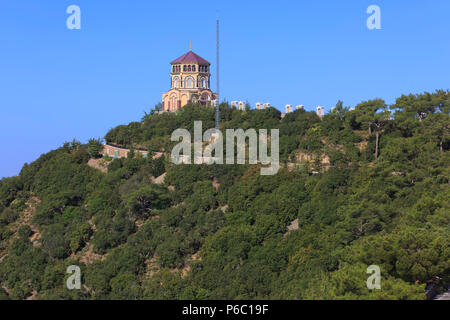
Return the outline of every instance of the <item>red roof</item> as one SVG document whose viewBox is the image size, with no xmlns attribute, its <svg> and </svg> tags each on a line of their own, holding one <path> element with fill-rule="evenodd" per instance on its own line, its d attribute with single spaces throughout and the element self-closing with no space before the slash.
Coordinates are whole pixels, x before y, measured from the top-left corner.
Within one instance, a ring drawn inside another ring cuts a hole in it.
<svg viewBox="0 0 450 320">
<path fill-rule="evenodd" d="M 206 60 L 202 58 L 193 52 L 191 51 L 188 52 L 175 60 L 171 62 L 171 64 L 182 63 L 193 63 L 206 64 L 210 65 L 210 63 Z"/>
</svg>

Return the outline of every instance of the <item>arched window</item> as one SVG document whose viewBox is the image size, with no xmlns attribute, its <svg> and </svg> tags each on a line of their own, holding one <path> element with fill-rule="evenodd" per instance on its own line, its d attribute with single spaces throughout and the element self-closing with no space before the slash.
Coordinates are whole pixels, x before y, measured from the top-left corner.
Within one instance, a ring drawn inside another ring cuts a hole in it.
<svg viewBox="0 0 450 320">
<path fill-rule="evenodd" d="M 196 72 L 196 67 L 194 64 L 192 67 L 192 71 L 195 72 Z"/>
<path fill-rule="evenodd" d="M 185 82 L 185 87 L 188 88 L 193 88 L 193 79 L 190 77 L 186 79 Z"/>
<path fill-rule="evenodd" d="M 176 78 L 174 78 L 173 86 L 174 88 L 178 88 L 179 86 L 179 80 L 177 76 Z"/>
<path fill-rule="evenodd" d="M 189 65 L 188 68 L 188 72 L 192 71 L 191 70 L 191 65 Z"/>
<path fill-rule="evenodd" d="M 176 72 L 176 68 L 174 65 L 172 68 L 172 73 L 175 73 Z"/>
<path fill-rule="evenodd" d="M 186 72 L 187 71 L 187 67 L 185 64 L 183 67 L 183 72 Z"/>
<path fill-rule="evenodd" d="M 206 88 L 206 81 L 203 77 L 201 81 L 201 86 L 202 88 Z"/>
</svg>

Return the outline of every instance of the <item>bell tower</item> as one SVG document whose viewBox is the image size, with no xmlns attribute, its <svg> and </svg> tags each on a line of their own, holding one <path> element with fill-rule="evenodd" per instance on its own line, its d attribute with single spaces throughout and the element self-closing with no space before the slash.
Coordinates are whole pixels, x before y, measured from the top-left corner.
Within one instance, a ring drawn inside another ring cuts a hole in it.
<svg viewBox="0 0 450 320">
<path fill-rule="evenodd" d="M 215 97 L 210 88 L 210 63 L 196 54 L 192 50 L 192 45 L 190 42 L 190 49 L 186 54 L 171 62 L 170 85 L 170 91 L 162 94 L 163 110 L 166 111 L 174 111 L 178 110 L 188 103 L 199 103 L 203 105 L 211 105 L 211 104 Z"/>
</svg>

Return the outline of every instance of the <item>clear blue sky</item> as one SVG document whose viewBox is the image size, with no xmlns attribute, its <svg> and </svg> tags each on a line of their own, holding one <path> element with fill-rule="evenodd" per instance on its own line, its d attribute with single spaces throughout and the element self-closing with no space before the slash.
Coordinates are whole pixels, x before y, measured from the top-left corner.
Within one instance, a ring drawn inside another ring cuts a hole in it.
<svg viewBox="0 0 450 320">
<path fill-rule="evenodd" d="M 0 177 L 18 174 L 23 164 L 37 159 L 40 154 L 50 151 L 75 138 L 85 143 L 90 137 L 102 137 L 112 127 L 138 120 L 156 104 L 169 86 L 169 62 L 187 51 L 192 40 L 194 51 L 215 65 L 215 19 L 218 11 L 221 19 L 221 94 L 228 100 L 247 100 L 254 106 L 255 102 L 269 102 L 283 111 L 286 104 L 304 104 L 308 110 L 322 104 L 328 110 L 340 99 L 352 107 L 363 100 L 380 97 L 391 103 L 402 93 L 415 93 L 450 87 L 450 0 L 388 0 L 315 1 L 283 0 L 274 1 L 232 0 L 163 1 L 87 0 L 2 0 L 0 4 L 0 140 L 1 146 Z M 81 7 L 81 30 L 67 30 L 66 25 L 66 8 L 73 3 Z M 368 30 L 366 9 L 371 3 L 381 7 L 382 30 Z"/>
</svg>

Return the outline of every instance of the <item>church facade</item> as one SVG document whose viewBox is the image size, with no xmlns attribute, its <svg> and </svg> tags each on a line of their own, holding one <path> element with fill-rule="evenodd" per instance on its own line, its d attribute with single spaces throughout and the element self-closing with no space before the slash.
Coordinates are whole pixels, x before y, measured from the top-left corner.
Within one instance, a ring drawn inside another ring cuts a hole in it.
<svg viewBox="0 0 450 320">
<path fill-rule="evenodd" d="M 216 98 L 216 95 L 210 90 L 210 63 L 190 50 L 190 51 L 175 60 L 171 62 L 170 85 L 170 90 L 167 92 L 162 94 L 162 105 L 163 111 L 176 111 L 180 109 L 188 103 L 198 103 L 211 106 Z"/>
</svg>

